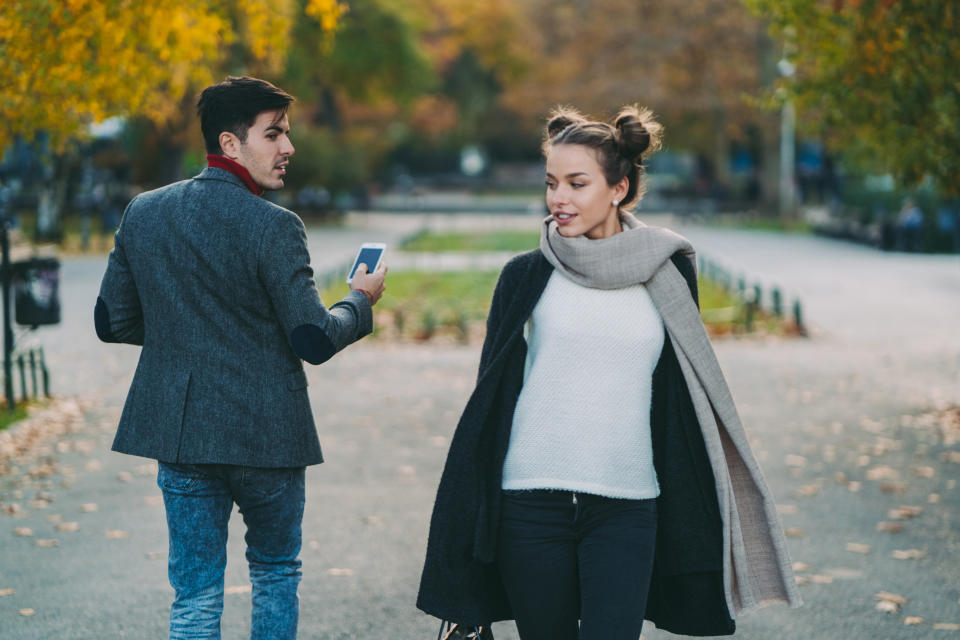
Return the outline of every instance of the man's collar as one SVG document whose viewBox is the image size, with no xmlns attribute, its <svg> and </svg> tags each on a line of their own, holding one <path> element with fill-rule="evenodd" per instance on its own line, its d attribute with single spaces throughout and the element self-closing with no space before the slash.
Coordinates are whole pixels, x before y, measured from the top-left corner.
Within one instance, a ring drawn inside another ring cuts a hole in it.
<svg viewBox="0 0 960 640">
<path fill-rule="evenodd" d="M 259 185 L 255 183 L 247 168 L 233 160 L 224 156 L 215 154 L 208 154 L 207 159 L 209 167 L 225 170 L 241 179 L 246 187 L 255 195 L 263 197 L 264 191 Z"/>
</svg>

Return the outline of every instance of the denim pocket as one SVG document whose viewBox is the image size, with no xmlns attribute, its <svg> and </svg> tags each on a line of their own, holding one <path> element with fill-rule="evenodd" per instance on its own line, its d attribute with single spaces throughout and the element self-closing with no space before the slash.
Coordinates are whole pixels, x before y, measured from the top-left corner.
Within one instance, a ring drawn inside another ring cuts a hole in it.
<svg viewBox="0 0 960 640">
<path fill-rule="evenodd" d="M 263 498 L 273 498 L 284 492 L 292 483 L 297 476 L 299 469 L 291 468 L 268 468 L 246 467 L 242 469 L 241 484 L 244 493 L 248 495 Z"/>
<path fill-rule="evenodd" d="M 208 484 L 211 478 L 199 465 L 185 464 L 176 464 L 160 462 L 158 473 L 158 486 L 163 490 L 175 493 L 188 494 L 196 493 L 203 487 Z"/>
</svg>

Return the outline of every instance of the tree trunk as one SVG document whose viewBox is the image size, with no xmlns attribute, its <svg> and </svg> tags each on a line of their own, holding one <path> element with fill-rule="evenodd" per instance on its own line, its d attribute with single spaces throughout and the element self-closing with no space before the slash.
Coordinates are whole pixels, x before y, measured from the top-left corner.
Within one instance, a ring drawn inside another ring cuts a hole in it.
<svg viewBox="0 0 960 640">
<path fill-rule="evenodd" d="M 68 190 L 70 174 L 74 158 L 74 153 L 68 152 L 55 155 L 53 159 L 53 169 L 51 177 L 46 182 L 39 195 L 35 239 L 39 241 L 59 241 L 62 236 L 62 218 Z"/>
</svg>

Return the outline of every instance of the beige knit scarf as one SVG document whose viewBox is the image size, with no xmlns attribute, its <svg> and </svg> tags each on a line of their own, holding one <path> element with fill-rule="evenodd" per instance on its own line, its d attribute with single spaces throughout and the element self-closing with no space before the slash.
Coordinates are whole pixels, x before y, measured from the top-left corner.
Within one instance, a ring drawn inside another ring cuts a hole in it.
<svg viewBox="0 0 960 640">
<path fill-rule="evenodd" d="M 693 246 L 685 238 L 669 230 L 645 225 L 628 213 L 620 213 L 623 231 L 605 239 L 592 240 L 583 236 L 563 237 L 551 216 L 543 221 L 540 248 L 547 260 L 566 277 L 586 287 L 609 289 L 644 283 L 661 316 L 673 345 L 694 405 L 714 475 L 723 525 L 725 595 L 730 613 L 735 616 L 769 602 L 783 601 L 794 607 L 801 604 L 785 539 L 773 499 L 749 445 L 730 392 L 685 280 L 670 259 L 678 251 L 695 263 Z"/>
</svg>

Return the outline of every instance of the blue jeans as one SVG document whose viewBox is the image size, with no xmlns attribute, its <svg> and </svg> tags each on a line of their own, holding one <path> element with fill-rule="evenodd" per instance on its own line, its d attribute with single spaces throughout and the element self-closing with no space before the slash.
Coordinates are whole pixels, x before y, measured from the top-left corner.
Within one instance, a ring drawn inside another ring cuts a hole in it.
<svg viewBox="0 0 960 640">
<path fill-rule="evenodd" d="M 251 639 L 256 640 L 291 640 L 296 638 L 299 608 L 297 590 L 300 579 L 301 526 L 304 507 L 305 468 L 272 469 L 210 464 L 171 464 L 160 462 L 157 482 L 163 492 L 169 533 L 169 580 L 176 593 L 170 616 L 170 640 L 219 639 L 223 599 L 228 521 L 235 502 L 238 506 L 247 527 L 245 538 L 252 591 Z"/>
<path fill-rule="evenodd" d="M 641 634 L 653 564 L 657 516 L 655 500 L 617 499 L 558 490 L 503 491 L 497 551 L 497 563 L 522 640 L 636 640 Z"/>
</svg>

